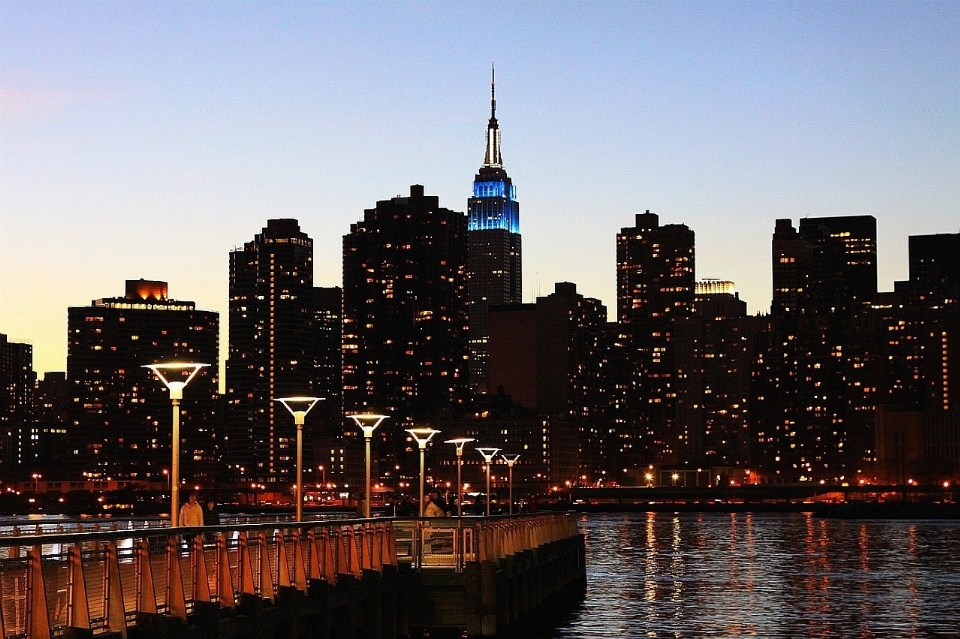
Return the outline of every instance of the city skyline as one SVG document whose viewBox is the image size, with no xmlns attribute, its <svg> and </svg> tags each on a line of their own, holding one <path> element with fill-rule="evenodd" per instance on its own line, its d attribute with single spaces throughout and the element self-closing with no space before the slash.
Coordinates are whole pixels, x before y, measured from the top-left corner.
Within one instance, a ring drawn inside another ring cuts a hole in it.
<svg viewBox="0 0 960 639">
<path fill-rule="evenodd" d="M 0 332 L 33 344 L 35 371 L 65 370 L 67 308 L 111 295 L 125 279 L 167 280 L 177 296 L 227 317 L 228 254 L 273 218 L 295 218 L 315 242 L 315 284 L 340 286 L 342 238 L 368 205 L 422 183 L 447 208 L 465 213 L 489 115 L 489 64 L 496 58 L 503 155 L 524 206 L 524 302 L 549 293 L 555 282 L 570 281 L 611 309 L 616 305 L 616 232 L 647 209 L 667 224 L 685 224 L 697 233 L 697 278 L 733 279 L 751 314 L 768 309 L 771 294 L 770 241 L 776 219 L 871 214 L 878 219 L 879 291 L 907 277 L 907 236 L 957 232 L 960 195 L 960 56 L 954 43 L 960 12 L 957 4 L 883 5 L 594 4 L 500 4 L 513 15 L 494 42 L 465 36 L 489 25 L 488 10 L 462 5 L 140 4 L 7 3 L 0 13 Z"/>
</svg>

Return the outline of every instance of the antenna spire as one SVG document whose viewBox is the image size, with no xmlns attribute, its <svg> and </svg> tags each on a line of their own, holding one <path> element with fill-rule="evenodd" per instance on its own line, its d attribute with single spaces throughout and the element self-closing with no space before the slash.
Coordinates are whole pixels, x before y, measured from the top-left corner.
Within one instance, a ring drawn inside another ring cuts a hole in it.
<svg viewBox="0 0 960 639">
<path fill-rule="evenodd" d="M 494 61 L 491 64 L 491 118 L 495 118 L 496 105 L 495 92 L 495 70 Z"/>
<path fill-rule="evenodd" d="M 495 78 L 495 67 L 492 61 L 491 68 L 491 116 L 488 124 L 485 156 L 484 161 L 484 166 L 493 167 L 502 167 L 502 160 L 500 150 L 500 133 L 498 123 L 496 117 Z"/>
</svg>

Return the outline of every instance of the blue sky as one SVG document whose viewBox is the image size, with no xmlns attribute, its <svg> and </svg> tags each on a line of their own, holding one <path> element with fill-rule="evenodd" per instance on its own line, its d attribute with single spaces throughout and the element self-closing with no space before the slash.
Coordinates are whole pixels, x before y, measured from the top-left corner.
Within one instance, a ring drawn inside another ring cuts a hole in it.
<svg viewBox="0 0 960 639">
<path fill-rule="evenodd" d="M 67 307 L 122 294 L 124 279 L 166 279 L 172 296 L 220 313 L 226 343 L 228 252 L 252 238 L 271 217 L 294 217 L 315 241 L 316 285 L 339 285 L 341 238 L 367 209 L 420 183 L 446 207 L 463 211 L 483 155 L 491 60 L 495 60 L 504 163 L 517 186 L 524 246 L 524 300 L 564 279 L 615 310 L 615 235 L 648 208 L 665 223 L 686 223 L 697 235 L 697 278 L 732 279 L 752 312 L 768 309 L 770 296 L 770 239 L 776 218 L 868 214 L 878 217 L 881 291 L 907 276 L 907 236 L 960 231 L 960 3 L 922 2 L 517 2 L 264 3 L 260 2 L 21 2 L 0 1 L 0 332 L 33 343 L 37 371 L 65 369 Z"/>
</svg>

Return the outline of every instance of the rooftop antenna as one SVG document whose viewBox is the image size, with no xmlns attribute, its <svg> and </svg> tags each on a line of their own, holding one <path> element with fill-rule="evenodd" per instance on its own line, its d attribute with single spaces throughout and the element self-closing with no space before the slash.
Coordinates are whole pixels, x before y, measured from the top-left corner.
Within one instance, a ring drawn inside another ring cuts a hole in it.
<svg viewBox="0 0 960 639">
<path fill-rule="evenodd" d="M 495 118 L 496 103 L 495 96 L 495 61 L 491 61 L 491 118 Z"/>
</svg>

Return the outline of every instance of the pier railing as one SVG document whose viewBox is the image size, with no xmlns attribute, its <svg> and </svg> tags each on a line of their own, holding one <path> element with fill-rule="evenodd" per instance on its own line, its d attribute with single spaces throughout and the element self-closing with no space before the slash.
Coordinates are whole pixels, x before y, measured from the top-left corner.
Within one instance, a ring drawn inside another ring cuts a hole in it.
<svg viewBox="0 0 960 639">
<path fill-rule="evenodd" d="M 272 603 L 284 587 L 306 592 L 313 580 L 336 585 L 339 575 L 351 575 L 359 579 L 365 571 L 383 572 L 385 566 L 409 565 L 411 570 L 462 572 L 466 563 L 492 561 L 578 534 L 576 520 L 572 516 L 552 513 L 492 518 L 469 518 L 340 520 L 223 525 L 200 528 L 163 528 L 28 534 L 0 538 L 0 639 L 48 639 L 61 636 L 108 635 L 127 639 L 127 630 L 145 614 L 177 617 L 184 620 L 206 604 L 234 610 L 245 595 Z"/>
</svg>

